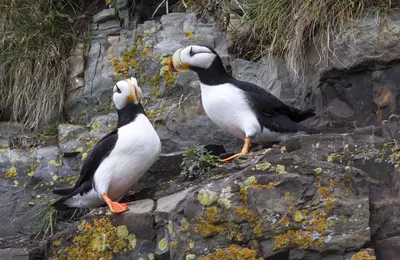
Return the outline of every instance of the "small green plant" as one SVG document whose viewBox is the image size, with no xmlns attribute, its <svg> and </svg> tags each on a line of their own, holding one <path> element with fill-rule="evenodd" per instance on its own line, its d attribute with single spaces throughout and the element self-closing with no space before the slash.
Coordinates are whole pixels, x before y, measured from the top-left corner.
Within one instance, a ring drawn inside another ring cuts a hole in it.
<svg viewBox="0 0 400 260">
<path fill-rule="evenodd" d="M 196 146 L 192 146 L 184 153 L 184 158 L 181 165 L 181 170 L 182 168 L 181 174 L 191 179 L 196 178 L 201 175 L 204 174 L 213 169 L 220 166 L 221 164 L 219 157 L 212 155 L 207 151 L 203 148 Z"/>
<path fill-rule="evenodd" d="M 38 131 L 37 134 L 40 136 L 51 136 L 53 137 L 58 135 L 58 127 L 60 123 L 56 122 L 58 123 L 51 124 L 44 128 Z"/>
<path fill-rule="evenodd" d="M 43 240 L 47 238 L 49 236 L 53 234 L 54 229 L 56 225 L 56 221 L 58 216 L 58 211 L 50 204 L 48 204 L 41 210 L 35 215 L 31 218 L 41 215 L 43 219 L 43 223 L 42 224 L 41 229 L 35 237 L 35 239 L 41 238 Z"/>
</svg>

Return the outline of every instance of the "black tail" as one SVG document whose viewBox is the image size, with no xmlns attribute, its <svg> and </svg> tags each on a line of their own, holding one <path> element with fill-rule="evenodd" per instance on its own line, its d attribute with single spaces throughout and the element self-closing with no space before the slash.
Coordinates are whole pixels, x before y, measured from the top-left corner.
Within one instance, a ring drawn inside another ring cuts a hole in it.
<svg viewBox="0 0 400 260">
<path fill-rule="evenodd" d="M 309 134 L 319 134 L 320 132 L 321 131 L 311 128 L 309 128 L 303 125 L 299 124 L 297 124 L 297 127 L 298 131 L 303 131 L 308 133 Z"/>
<path fill-rule="evenodd" d="M 56 189 L 52 191 L 54 194 L 62 196 L 65 196 L 71 193 L 74 189 L 72 188 L 62 188 L 60 189 Z"/>
<path fill-rule="evenodd" d="M 302 111 L 298 111 L 294 116 L 293 114 L 289 116 L 291 119 L 297 123 L 305 120 L 314 116 L 315 116 L 314 109 L 315 108 L 313 108 Z"/>
<path fill-rule="evenodd" d="M 70 208 L 69 206 L 65 204 L 65 202 L 67 198 L 62 198 L 60 199 L 51 205 L 56 209 L 59 210 L 66 210 Z"/>
</svg>

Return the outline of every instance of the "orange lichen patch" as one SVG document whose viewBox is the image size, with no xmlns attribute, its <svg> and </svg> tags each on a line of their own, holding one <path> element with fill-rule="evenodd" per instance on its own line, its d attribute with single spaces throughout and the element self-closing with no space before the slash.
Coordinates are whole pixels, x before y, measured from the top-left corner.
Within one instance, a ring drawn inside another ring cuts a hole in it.
<svg viewBox="0 0 400 260">
<path fill-rule="evenodd" d="M 293 194 L 292 196 L 290 192 L 286 192 L 285 195 L 285 200 L 288 201 L 294 199 Z"/>
<path fill-rule="evenodd" d="M 326 230 L 329 226 L 329 222 L 326 217 L 328 215 L 322 210 L 316 210 L 311 213 L 311 218 L 304 224 L 307 225 L 307 230 L 309 231 L 321 233 L 325 232 Z"/>
<path fill-rule="evenodd" d="M 172 241 L 170 245 L 172 249 L 173 248 L 176 248 L 177 246 L 177 245 L 176 241 Z"/>
<path fill-rule="evenodd" d="M 331 189 L 333 189 L 338 186 L 338 183 L 332 179 L 329 180 L 330 184 L 331 185 L 329 185 Z"/>
<path fill-rule="evenodd" d="M 227 229 L 221 225 L 215 225 L 211 223 L 199 216 L 196 216 L 194 219 L 197 224 L 196 225 L 194 229 L 194 231 L 198 233 L 204 238 L 205 238 L 217 235 L 221 233 L 223 233 L 227 231 Z"/>
<path fill-rule="evenodd" d="M 275 239 L 275 245 L 274 250 L 278 250 L 286 247 L 293 246 L 297 246 L 303 249 L 308 248 L 314 245 L 317 246 L 322 244 L 323 240 L 320 239 L 316 239 L 312 238 L 312 232 L 308 231 L 293 230 L 289 230 L 289 231 L 281 235 L 276 236 Z"/>
<path fill-rule="evenodd" d="M 5 175 L 5 178 L 12 178 L 16 176 L 17 174 L 17 168 L 14 166 L 12 166 L 7 172 Z"/>
<path fill-rule="evenodd" d="M 190 40 L 193 39 L 194 33 L 192 31 L 186 30 L 184 33 L 186 37 Z"/>
<path fill-rule="evenodd" d="M 257 255 L 256 251 L 246 248 L 242 248 L 235 245 L 231 245 L 228 249 L 219 249 L 214 253 L 209 254 L 204 257 L 204 260 L 257 260 Z M 263 258 L 258 258 L 258 259 L 262 259 Z"/>
<path fill-rule="evenodd" d="M 265 185 L 259 184 L 254 184 L 251 186 L 255 189 L 259 190 L 266 189 L 270 189 L 274 188 L 280 184 L 280 182 L 276 181 L 274 182 L 269 182 L 269 183 Z"/>
<path fill-rule="evenodd" d="M 322 176 L 319 175 L 315 176 L 315 177 L 317 181 L 317 182 L 314 183 L 315 188 L 316 187 L 320 187 L 322 182 Z"/>
<path fill-rule="evenodd" d="M 326 203 L 326 211 L 329 212 L 334 208 L 335 202 L 333 199 L 327 199 L 325 203 Z"/>
<path fill-rule="evenodd" d="M 214 207 L 206 207 L 205 210 L 205 218 L 208 222 L 213 223 L 217 222 L 218 218 L 218 210 L 216 206 L 212 206 Z"/>
<path fill-rule="evenodd" d="M 317 193 L 323 198 L 327 198 L 331 196 L 329 189 L 326 187 L 322 187 L 318 189 Z"/>
<path fill-rule="evenodd" d="M 345 195 L 349 196 L 353 194 L 354 192 L 354 190 L 352 184 L 352 180 L 350 178 L 346 177 L 345 176 L 340 184 L 341 187 L 346 188 L 346 190 L 344 192 Z"/>
<path fill-rule="evenodd" d="M 368 251 L 364 250 L 362 251 L 361 251 L 352 256 L 351 260 L 376 260 L 376 256 L 372 255 L 370 255 Z"/>
<path fill-rule="evenodd" d="M 113 254 L 117 253 L 123 250 L 133 250 L 136 246 L 136 237 L 132 234 L 130 234 L 126 226 L 118 226 L 116 227 L 112 225 L 110 219 L 106 218 L 99 219 L 94 219 L 93 226 L 86 221 L 82 221 L 78 228 L 79 234 L 72 239 L 72 244 L 64 248 L 58 250 L 54 258 L 55 260 L 74 259 L 99 259 L 110 260 L 113 258 Z"/>
</svg>

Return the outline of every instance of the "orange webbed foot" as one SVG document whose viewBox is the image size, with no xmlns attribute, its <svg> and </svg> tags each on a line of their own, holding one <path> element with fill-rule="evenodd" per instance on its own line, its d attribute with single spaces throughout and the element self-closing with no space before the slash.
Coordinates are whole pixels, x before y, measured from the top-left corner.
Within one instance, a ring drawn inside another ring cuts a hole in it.
<svg viewBox="0 0 400 260">
<path fill-rule="evenodd" d="M 220 161 L 224 163 L 230 162 L 237 157 L 244 155 L 246 155 L 249 151 L 251 142 L 251 138 L 245 138 L 244 140 L 244 144 L 241 152 L 233 155 L 225 159 L 221 159 Z"/>
<path fill-rule="evenodd" d="M 124 212 L 128 210 L 128 204 L 115 202 L 110 199 L 107 195 L 107 193 L 103 193 L 102 197 L 105 201 L 109 207 L 110 209 L 113 213 L 120 213 Z"/>
</svg>

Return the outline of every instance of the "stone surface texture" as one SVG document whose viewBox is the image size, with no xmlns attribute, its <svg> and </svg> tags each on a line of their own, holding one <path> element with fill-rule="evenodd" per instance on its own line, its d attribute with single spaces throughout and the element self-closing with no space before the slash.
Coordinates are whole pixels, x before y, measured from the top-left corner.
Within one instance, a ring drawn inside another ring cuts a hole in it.
<svg viewBox="0 0 400 260">
<path fill-rule="evenodd" d="M 231 259 L 239 254 L 244 259 L 324 259 L 356 260 L 365 259 L 400 259 L 400 199 L 400 147 L 399 92 L 399 49 L 397 45 L 400 32 L 400 20 L 389 17 L 384 28 L 380 28 L 370 16 L 345 26 L 346 30 L 331 43 L 335 56 L 320 64 L 316 49 L 308 49 L 308 65 L 303 80 L 295 79 L 282 58 L 271 56 L 256 62 L 239 59 L 228 53 L 229 42 L 219 24 L 203 22 L 190 12 L 166 12 L 165 4 L 161 6 L 154 19 L 149 19 L 161 1 L 133 1 L 117 0 L 118 14 L 111 6 L 93 17 L 91 46 L 87 51 L 80 45 L 71 53 L 70 68 L 71 87 L 68 93 L 68 108 L 69 122 L 58 125 L 58 134 L 51 136 L 34 136 L 19 124 L 0 122 L 0 259 L 11 259 L 206 259 Z M 190 180 L 181 175 L 181 165 L 185 150 L 192 145 L 223 145 L 229 153 L 240 149 L 242 142 L 216 126 L 205 114 L 201 103 L 199 82 L 195 73 L 169 73 L 164 69 L 175 50 L 191 44 L 208 44 L 215 48 L 234 77 L 257 84 L 289 104 L 302 109 L 315 107 L 317 116 L 304 123 L 323 130 L 321 135 L 297 136 L 270 148 L 253 148 L 252 153 Z M 105 207 L 89 210 L 58 212 L 56 225 L 50 229 L 48 224 L 55 216 L 49 206 L 57 197 L 50 192 L 54 188 L 72 186 L 78 178 L 83 162 L 98 141 L 106 134 L 116 128 L 117 115 L 111 99 L 115 81 L 132 76 L 136 77 L 143 92 L 142 102 L 149 119 L 159 134 L 163 147 L 161 157 L 121 201 L 129 204 L 129 211 L 119 215 L 113 214 Z M 241 6 L 254 1 L 232 1 L 235 11 L 240 12 Z M 168 1 L 171 6 L 177 1 Z"/>
</svg>

